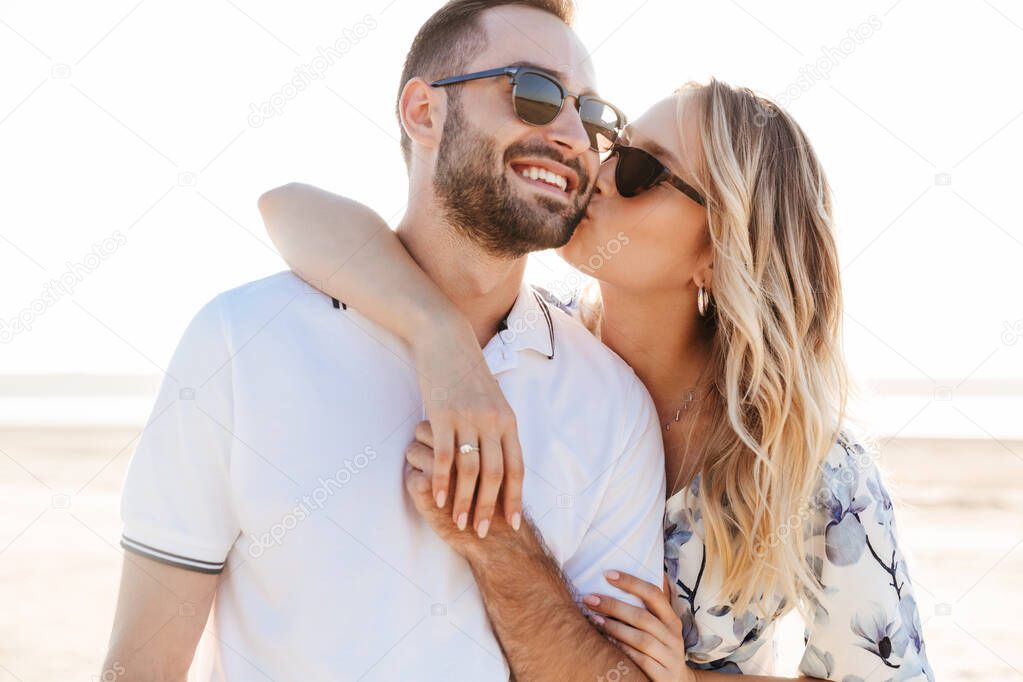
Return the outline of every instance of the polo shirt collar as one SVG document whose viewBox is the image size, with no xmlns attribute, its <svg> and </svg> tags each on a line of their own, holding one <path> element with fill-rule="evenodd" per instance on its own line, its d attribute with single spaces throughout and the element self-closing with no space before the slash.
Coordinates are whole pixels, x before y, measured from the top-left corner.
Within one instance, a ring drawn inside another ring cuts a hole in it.
<svg viewBox="0 0 1023 682">
<path fill-rule="evenodd" d="M 527 284 L 523 283 L 513 307 L 499 325 L 498 335 L 506 348 L 515 351 L 529 349 L 543 354 L 549 359 L 554 359 L 555 351 L 555 339 L 554 326 L 549 305 L 537 291 Z"/>
</svg>

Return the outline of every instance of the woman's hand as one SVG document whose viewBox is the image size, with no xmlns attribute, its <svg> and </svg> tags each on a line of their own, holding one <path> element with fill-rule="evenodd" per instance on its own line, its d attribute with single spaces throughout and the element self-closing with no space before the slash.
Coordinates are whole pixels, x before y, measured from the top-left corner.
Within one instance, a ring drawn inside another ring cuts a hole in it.
<svg viewBox="0 0 1023 682">
<path fill-rule="evenodd" d="M 621 571 L 606 571 L 605 576 L 609 583 L 639 598 L 646 608 L 637 607 L 612 597 L 592 594 L 586 596 L 583 601 L 593 611 L 608 617 L 594 616 L 593 620 L 601 630 L 618 641 L 625 653 L 655 682 L 695 682 L 695 675 L 685 662 L 685 649 L 682 624 L 665 594 L 658 586 Z"/>
<path fill-rule="evenodd" d="M 524 468 L 515 415 L 484 359 L 479 343 L 470 325 L 459 317 L 451 320 L 438 321 L 417 335 L 411 342 L 429 429 L 417 428 L 417 439 L 433 449 L 432 492 L 437 507 L 442 508 L 451 500 L 451 468 L 455 466 L 452 519 L 461 531 L 467 527 L 474 494 L 476 498 L 472 518 L 475 531 L 481 538 L 487 535 L 500 493 L 506 522 L 517 531 L 521 523 L 522 491 Z M 462 444 L 477 446 L 478 450 L 459 452 Z"/>
<path fill-rule="evenodd" d="M 405 452 L 406 462 L 404 477 L 406 488 L 417 511 L 438 535 L 446 543 L 459 554 L 470 561 L 488 551 L 508 552 L 518 548 L 531 547 L 530 542 L 536 544 L 528 524 L 523 524 L 522 532 L 513 529 L 499 517 L 495 520 L 490 539 L 485 541 L 477 534 L 463 532 L 450 523 L 451 503 L 449 499 L 447 508 L 438 508 L 431 493 L 431 482 L 434 476 L 436 459 L 434 450 L 428 443 L 432 441 L 429 422 L 420 422 L 416 430 L 417 440 L 410 443 Z"/>
</svg>

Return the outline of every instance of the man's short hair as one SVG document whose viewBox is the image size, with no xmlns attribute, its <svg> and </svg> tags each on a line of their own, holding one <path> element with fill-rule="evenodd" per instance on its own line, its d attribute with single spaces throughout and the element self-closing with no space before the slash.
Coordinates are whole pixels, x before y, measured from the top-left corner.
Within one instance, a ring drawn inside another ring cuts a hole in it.
<svg viewBox="0 0 1023 682">
<path fill-rule="evenodd" d="M 396 100 L 396 113 L 401 124 L 400 107 L 401 93 L 406 83 L 413 78 L 420 77 L 428 82 L 460 73 L 487 45 L 478 20 L 482 12 L 499 6 L 516 5 L 536 8 L 556 16 L 571 27 L 574 18 L 575 6 L 574 0 L 451 0 L 429 18 L 419 30 L 406 57 Z M 402 126 L 401 131 L 401 148 L 407 165 L 411 163 L 411 140 Z M 457 98 L 457 92 L 453 92 L 448 96 Z"/>
</svg>

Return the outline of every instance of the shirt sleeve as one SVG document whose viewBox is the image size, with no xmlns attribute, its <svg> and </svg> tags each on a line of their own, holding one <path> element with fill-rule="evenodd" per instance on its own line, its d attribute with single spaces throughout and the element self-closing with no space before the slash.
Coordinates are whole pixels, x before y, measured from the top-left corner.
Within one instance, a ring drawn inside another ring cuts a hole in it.
<svg viewBox="0 0 1023 682">
<path fill-rule="evenodd" d="M 123 528 L 121 546 L 130 551 L 164 563 L 199 572 L 218 573 L 223 570 L 227 554 L 239 534 L 230 494 L 229 469 L 232 440 L 232 379 L 231 358 L 222 328 L 221 296 L 209 301 L 192 319 L 177 346 L 159 390 L 157 400 L 128 467 L 121 500 Z"/>
<path fill-rule="evenodd" d="M 922 636 L 921 623 L 905 558 L 900 548 L 892 501 L 875 462 L 876 456 L 859 442 L 843 435 L 822 467 L 822 485 L 819 498 L 820 521 L 812 538 L 814 568 L 823 585 L 824 596 L 806 633 L 806 649 L 798 670 L 803 674 L 828 680 L 934 680 Z"/>
<path fill-rule="evenodd" d="M 578 549 L 563 565 L 563 570 L 580 598 L 592 592 L 613 596 L 633 605 L 642 606 L 640 599 L 611 585 L 603 575 L 604 571 L 615 569 L 627 572 L 662 588 L 664 579 L 663 556 L 663 523 L 665 503 L 665 481 L 663 443 L 656 413 L 649 395 L 638 379 L 634 378 L 627 405 L 635 416 L 627 425 L 622 447 L 607 477 L 601 500 Z"/>
</svg>

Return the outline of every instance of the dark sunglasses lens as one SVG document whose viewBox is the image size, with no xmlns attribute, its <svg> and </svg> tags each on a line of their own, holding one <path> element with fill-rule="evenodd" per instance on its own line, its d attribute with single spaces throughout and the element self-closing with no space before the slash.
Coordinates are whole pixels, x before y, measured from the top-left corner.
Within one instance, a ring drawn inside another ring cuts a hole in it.
<svg viewBox="0 0 1023 682">
<path fill-rule="evenodd" d="M 519 76 L 513 91 L 516 113 L 523 121 L 535 125 L 545 125 L 553 121 L 557 116 L 564 100 L 561 89 L 551 80 L 541 75 L 532 73 L 524 73 Z"/>
<path fill-rule="evenodd" d="M 600 100 L 581 96 L 579 112 L 582 123 L 587 132 L 592 148 L 599 152 L 605 152 L 610 150 L 617 138 L 621 122 L 618 114 L 611 106 Z"/>
<path fill-rule="evenodd" d="M 619 194 L 623 197 L 633 197 L 651 187 L 661 171 L 660 164 L 652 157 L 640 149 L 620 146 L 614 150 L 618 157 L 618 163 L 616 169 L 616 186 Z"/>
</svg>

